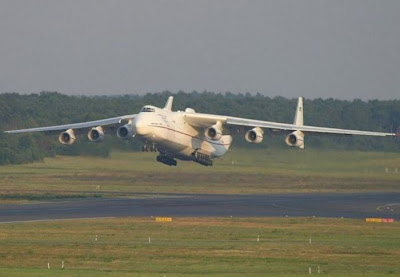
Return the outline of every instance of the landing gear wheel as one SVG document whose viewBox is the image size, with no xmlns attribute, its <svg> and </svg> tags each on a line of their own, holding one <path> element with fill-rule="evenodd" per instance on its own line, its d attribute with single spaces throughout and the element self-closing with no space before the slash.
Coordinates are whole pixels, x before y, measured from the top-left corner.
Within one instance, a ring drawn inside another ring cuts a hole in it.
<svg viewBox="0 0 400 277">
<path fill-rule="evenodd" d="M 157 161 L 170 166 L 177 166 L 177 161 L 173 158 L 169 156 L 162 154 L 161 154 L 156 157 L 156 159 Z"/>
<path fill-rule="evenodd" d="M 147 145 L 143 145 L 142 148 L 142 152 L 148 152 L 148 150 L 149 150 Z"/>
</svg>

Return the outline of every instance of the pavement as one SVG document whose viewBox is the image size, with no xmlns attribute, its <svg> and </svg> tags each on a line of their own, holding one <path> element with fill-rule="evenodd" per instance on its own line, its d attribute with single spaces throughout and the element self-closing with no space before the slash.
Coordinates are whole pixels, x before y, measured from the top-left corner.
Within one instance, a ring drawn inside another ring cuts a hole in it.
<svg viewBox="0 0 400 277">
<path fill-rule="evenodd" d="M 181 217 L 295 217 L 320 217 L 353 218 L 382 217 L 400 219 L 400 193 L 305 193 L 301 194 L 240 195 L 183 194 L 151 194 L 143 195 L 139 194 L 126 198 L 92 198 L 63 201 L 41 202 L 25 204 L 6 204 L 0 205 L 0 223 L 15 222 L 56 220 L 82 218 L 127 217 L 125 216 L 138 217 L 158 216 Z"/>
</svg>

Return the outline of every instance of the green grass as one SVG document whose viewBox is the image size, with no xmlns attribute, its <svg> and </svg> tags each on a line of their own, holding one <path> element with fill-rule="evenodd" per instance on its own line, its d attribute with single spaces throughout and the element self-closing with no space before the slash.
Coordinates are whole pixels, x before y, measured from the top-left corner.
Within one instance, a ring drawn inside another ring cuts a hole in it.
<svg viewBox="0 0 400 277">
<path fill-rule="evenodd" d="M 104 192 L 111 191 L 116 195 L 124 195 L 135 192 L 154 193 L 217 193 L 221 194 L 244 193 L 313 192 L 400 191 L 400 153 L 367 152 L 307 149 L 303 151 L 296 149 L 265 149 L 261 147 L 250 149 L 234 149 L 225 156 L 215 160 L 214 167 L 205 167 L 192 162 L 179 162 L 178 167 L 169 167 L 155 161 L 156 153 L 131 153 L 113 152 L 110 158 L 76 157 L 59 156 L 55 158 L 48 158 L 41 162 L 30 164 L 0 167 L 0 185 L 4 194 L 11 196 L 15 194 L 38 194 L 49 193 L 58 195 L 85 194 L 109 195 Z"/>
<path fill-rule="evenodd" d="M 76 199 L 80 199 L 84 198 L 93 197 L 97 198 L 102 197 L 101 195 L 97 194 L 64 194 L 60 195 L 52 193 L 37 194 L 27 193 L 23 194 L 17 193 L 15 194 L 0 194 L 0 200 L 28 200 L 32 201 L 49 200 L 55 200 Z"/>
<path fill-rule="evenodd" d="M 0 225 L 0 276 L 178 276 L 264 276 L 268 273 L 272 276 L 306 276 L 310 266 L 315 274 L 318 266 L 326 276 L 398 276 L 400 269 L 398 262 L 400 257 L 400 224 L 366 223 L 362 220 L 306 218 L 175 218 L 170 223 L 157 223 L 151 218 L 118 218 L 120 219 L 74 220 Z M 65 269 L 61 271 L 61 261 L 65 261 Z M 50 262 L 51 269 L 47 270 L 47 262 Z M 95 234 L 99 238 L 95 242 Z M 261 239 L 257 243 L 257 235 Z M 147 242 L 151 236 L 151 244 Z M 309 237 L 313 241 L 309 245 Z"/>
</svg>

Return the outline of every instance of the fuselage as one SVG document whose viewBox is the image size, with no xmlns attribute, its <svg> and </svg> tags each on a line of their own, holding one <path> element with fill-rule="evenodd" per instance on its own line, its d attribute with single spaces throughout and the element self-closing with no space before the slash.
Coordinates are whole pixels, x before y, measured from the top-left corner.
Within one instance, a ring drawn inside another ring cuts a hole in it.
<svg viewBox="0 0 400 277">
<path fill-rule="evenodd" d="M 232 139 L 231 135 L 224 135 L 218 140 L 209 140 L 204 134 L 204 130 L 200 128 L 196 128 L 192 126 L 185 121 L 185 116 L 186 112 L 179 111 L 175 112 L 165 110 L 152 106 L 144 106 L 139 114 L 135 118 L 133 122 L 135 127 L 135 135 L 147 144 L 155 144 L 158 150 L 163 154 L 183 160 L 191 160 L 196 151 L 207 155 L 211 158 L 219 157 L 225 154 L 231 145 Z"/>
</svg>

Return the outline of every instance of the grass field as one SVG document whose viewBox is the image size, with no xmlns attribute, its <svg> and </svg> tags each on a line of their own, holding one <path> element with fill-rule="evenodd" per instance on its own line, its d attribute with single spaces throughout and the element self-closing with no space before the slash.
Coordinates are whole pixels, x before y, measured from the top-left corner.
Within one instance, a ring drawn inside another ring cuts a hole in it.
<svg viewBox="0 0 400 277">
<path fill-rule="evenodd" d="M 59 156 L 55 158 L 47 158 L 43 162 L 14 166 L 0 166 L 0 203 L 57 198 L 63 197 L 87 197 L 94 194 L 98 197 L 108 196 L 107 191 L 113 191 L 115 196 L 134 192 L 163 193 L 167 192 L 178 193 L 212 193 L 225 194 L 240 193 L 315 192 L 387 191 L 400 191 L 400 153 L 366 152 L 307 149 L 303 151 L 296 149 L 271 150 L 262 148 L 244 149 L 234 149 L 224 157 L 216 160 L 214 167 L 206 167 L 190 162 L 179 162 L 178 167 L 169 167 L 155 161 L 156 153 L 128 153 L 114 152 L 110 158 L 76 157 Z"/>
<path fill-rule="evenodd" d="M 400 276 L 400 224 L 365 223 L 361 220 L 305 218 L 175 218 L 172 222 L 160 223 L 151 218 L 118 218 L 120 219 L 78 220 L 9 224 L 0 224 L 0 276 L 189 276 L 266 276 L 306 276 L 310 266 L 315 275 L 319 266 L 322 274 L 326 276 Z M 61 262 L 65 261 L 65 270 L 61 269 Z M 51 270 L 46 269 L 49 261 Z"/>
</svg>

